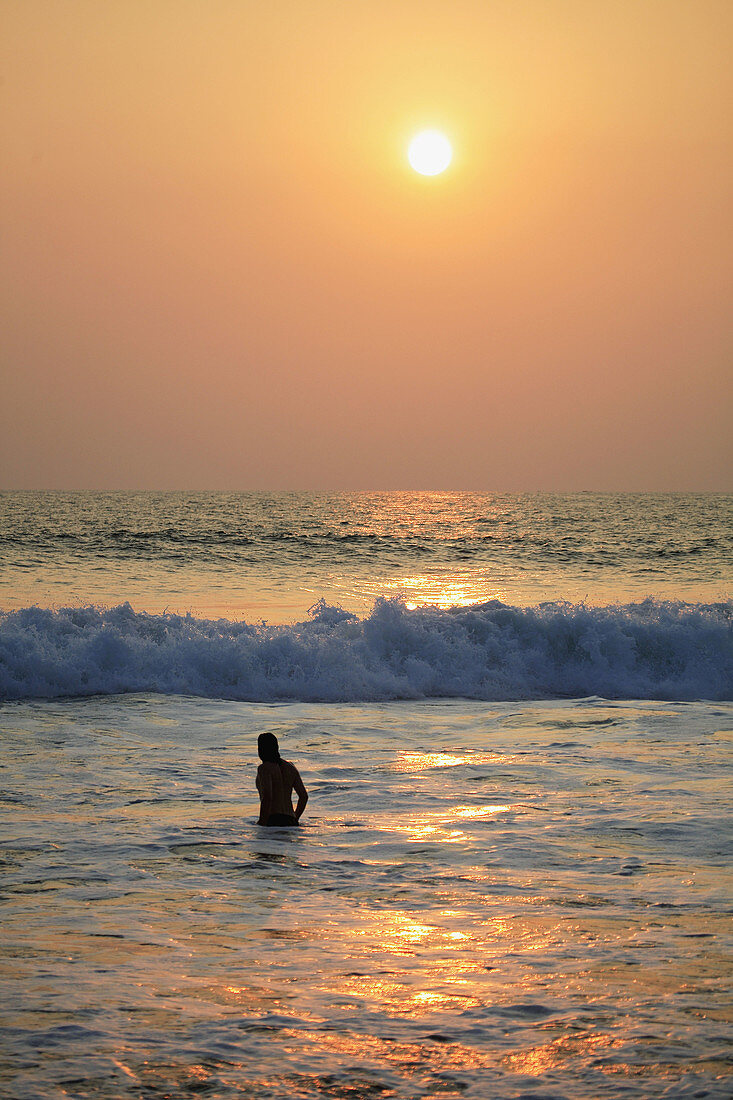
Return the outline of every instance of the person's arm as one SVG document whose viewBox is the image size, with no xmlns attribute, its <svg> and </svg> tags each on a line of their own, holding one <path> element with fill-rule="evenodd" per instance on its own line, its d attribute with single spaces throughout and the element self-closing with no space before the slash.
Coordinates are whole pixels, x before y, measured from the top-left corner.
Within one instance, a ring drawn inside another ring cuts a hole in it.
<svg viewBox="0 0 733 1100">
<path fill-rule="evenodd" d="M 299 821 L 308 801 L 308 793 L 297 769 L 293 764 L 293 786 L 298 796 L 298 800 L 296 808 L 294 812 L 295 818 Z"/>
<path fill-rule="evenodd" d="M 259 825 L 266 825 L 271 812 L 272 802 L 272 779 L 267 769 L 260 765 L 257 774 L 257 786 L 260 796 L 260 812 L 258 822 Z"/>
</svg>

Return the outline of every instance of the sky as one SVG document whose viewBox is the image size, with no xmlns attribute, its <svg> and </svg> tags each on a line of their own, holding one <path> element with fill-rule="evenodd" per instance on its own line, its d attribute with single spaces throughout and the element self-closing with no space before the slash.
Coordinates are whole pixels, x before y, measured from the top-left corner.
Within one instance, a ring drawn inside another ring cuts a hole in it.
<svg viewBox="0 0 733 1100">
<path fill-rule="evenodd" d="M 0 488 L 233 489 L 733 490 L 731 139 L 733 4 L 726 0 L 386 0 L 4 0 L 0 8 Z M 431 179 L 414 173 L 406 159 L 408 140 L 425 127 L 442 130 L 454 147 L 449 169 Z"/>
</svg>

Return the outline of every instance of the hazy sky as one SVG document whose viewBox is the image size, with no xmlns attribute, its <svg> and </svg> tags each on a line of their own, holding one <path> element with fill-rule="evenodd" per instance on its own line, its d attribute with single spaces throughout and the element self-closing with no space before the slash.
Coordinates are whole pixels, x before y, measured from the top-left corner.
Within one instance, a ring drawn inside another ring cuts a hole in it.
<svg viewBox="0 0 733 1100">
<path fill-rule="evenodd" d="M 0 7 L 0 178 L 1 316 L 0 485 L 9 488 L 235 488 L 733 489 L 733 403 L 731 399 L 731 136 L 733 5 L 729 0 L 474 0 L 2 0 Z M 454 145 L 454 162 L 445 174 L 429 179 L 414 174 L 405 157 L 410 136 L 427 125 L 443 130 Z"/>
</svg>

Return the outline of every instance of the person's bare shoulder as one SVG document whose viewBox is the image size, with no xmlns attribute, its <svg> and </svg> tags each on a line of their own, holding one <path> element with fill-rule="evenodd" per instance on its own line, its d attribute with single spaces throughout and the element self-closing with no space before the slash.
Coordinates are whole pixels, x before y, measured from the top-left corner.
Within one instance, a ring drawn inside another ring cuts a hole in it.
<svg viewBox="0 0 733 1100">
<path fill-rule="evenodd" d="M 271 784 L 273 776 L 273 769 L 277 770 L 277 766 L 272 764 L 271 762 L 263 762 L 258 766 L 257 773 L 257 778 L 263 782 Z"/>
</svg>

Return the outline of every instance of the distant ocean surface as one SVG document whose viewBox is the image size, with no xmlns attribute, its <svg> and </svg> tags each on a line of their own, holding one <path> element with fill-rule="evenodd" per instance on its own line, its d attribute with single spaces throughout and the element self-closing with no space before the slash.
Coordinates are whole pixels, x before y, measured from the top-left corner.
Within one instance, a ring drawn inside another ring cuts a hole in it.
<svg viewBox="0 0 733 1100">
<path fill-rule="evenodd" d="M 733 497 L 707 494 L 597 495 L 434 493 L 297 494 L 0 493 L 0 1095 L 11 1100 L 151 1100 L 198 1096 L 268 1100 L 576 1100 L 729 1097 L 733 1089 L 731 988 L 733 803 Z M 277 733 L 284 756 L 297 762 L 311 797 L 300 829 L 263 829 L 257 825 L 256 741 L 265 729 Z"/>
</svg>

